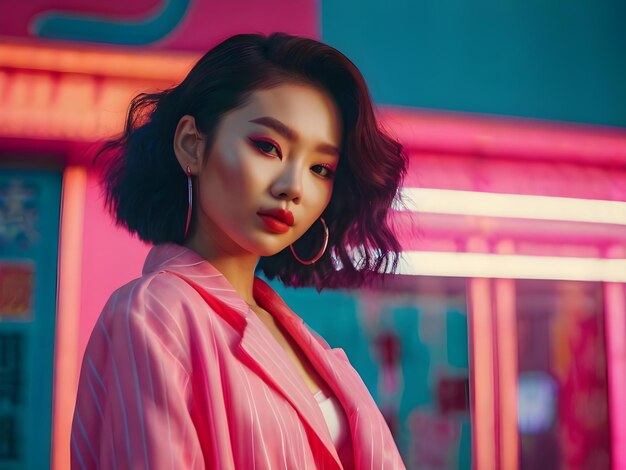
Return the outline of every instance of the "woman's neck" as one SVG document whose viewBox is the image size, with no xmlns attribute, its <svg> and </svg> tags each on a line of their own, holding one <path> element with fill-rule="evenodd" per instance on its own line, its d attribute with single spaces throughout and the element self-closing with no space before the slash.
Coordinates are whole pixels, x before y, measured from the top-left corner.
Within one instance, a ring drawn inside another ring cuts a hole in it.
<svg viewBox="0 0 626 470">
<path fill-rule="evenodd" d="M 253 295 L 254 275 L 254 271 L 260 256 L 249 253 L 243 253 L 233 254 L 220 252 L 213 247 L 206 243 L 199 243 L 197 238 L 191 236 L 183 245 L 196 252 L 215 267 L 228 281 L 245 302 L 252 305 L 256 304 Z"/>
</svg>

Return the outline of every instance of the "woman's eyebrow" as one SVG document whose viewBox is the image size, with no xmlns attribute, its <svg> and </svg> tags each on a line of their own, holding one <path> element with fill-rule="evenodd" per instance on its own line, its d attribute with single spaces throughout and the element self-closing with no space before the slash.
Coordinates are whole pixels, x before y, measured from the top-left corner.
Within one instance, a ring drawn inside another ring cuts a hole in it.
<svg viewBox="0 0 626 470">
<path fill-rule="evenodd" d="M 259 124 L 269 128 L 275 131 L 290 141 L 294 141 L 299 139 L 298 133 L 282 122 L 269 116 L 264 116 L 248 121 L 250 122 Z M 339 157 L 339 149 L 331 144 L 325 143 L 321 143 L 316 148 L 317 152 L 325 153 L 331 156 Z"/>
</svg>

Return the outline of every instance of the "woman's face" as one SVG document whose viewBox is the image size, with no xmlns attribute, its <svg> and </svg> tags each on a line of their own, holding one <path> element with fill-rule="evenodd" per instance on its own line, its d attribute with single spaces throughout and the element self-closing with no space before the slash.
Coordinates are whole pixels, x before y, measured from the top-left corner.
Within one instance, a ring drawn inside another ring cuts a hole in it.
<svg viewBox="0 0 626 470">
<path fill-rule="evenodd" d="M 300 84 L 284 84 L 273 88 L 253 92 L 247 104 L 224 115 L 218 126 L 208 155 L 197 174 L 195 221 L 195 236 L 202 236 L 204 241 L 213 244 L 218 252 L 233 255 L 249 253 L 261 256 L 269 256 L 277 253 L 299 238 L 315 223 L 329 203 L 333 188 L 333 176 L 338 164 L 341 134 L 339 113 L 332 99 L 317 88 Z M 322 225 L 318 223 L 313 229 L 322 232 Z"/>
</svg>

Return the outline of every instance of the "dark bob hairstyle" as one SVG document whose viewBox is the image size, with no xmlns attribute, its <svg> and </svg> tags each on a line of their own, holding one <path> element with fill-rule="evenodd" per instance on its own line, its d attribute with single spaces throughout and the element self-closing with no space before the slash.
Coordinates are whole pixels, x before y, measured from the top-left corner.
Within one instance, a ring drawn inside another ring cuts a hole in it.
<svg viewBox="0 0 626 470">
<path fill-rule="evenodd" d="M 293 256 L 289 247 L 271 257 L 262 257 L 257 267 L 270 279 L 277 278 L 288 286 L 312 286 L 319 290 L 328 287 L 358 287 L 397 268 L 400 246 L 390 224 L 389 216 L 392 204 L 406 172 L 407 158 L 400 144 L 382 131 L 375 117 L 369 92 L 362 75 L 353 63 L 337 50 L 316 40 L 279 33 L 268 35 L 255 34 L 238 34 L 223 41 L 203 56 L 179 85 L 158 93 L 143 93 L 132 99 L 123 135 L 105 143 L 97 155 L 107 154 L 103 183 L 106 195 L 106 204 L 118 224 L 137 234 L 141 240 L 155 244 L 172 242 L 183 245 L 187 208 L 187 190 L 186 177 L 173 152 L 173 140 L 177 124 L 183 115 L 193 115 L 210 148 L 219 121 L 224 114 L 246 103 L 252 92 L 277 86 L 285 82 L 310 84 L 328 93 L 337 106 L 341 116 L 343 130 L 340 159 L 335 178 L 331 201 L 323 214 L 330 232 L 328 247 L 322 258 L 312 265 L 302 265 Z M 321 224 L 316 223 L 293 245 L 301 258 L 310 259 L 320 249 L 323 239 Z"/>
</svg>

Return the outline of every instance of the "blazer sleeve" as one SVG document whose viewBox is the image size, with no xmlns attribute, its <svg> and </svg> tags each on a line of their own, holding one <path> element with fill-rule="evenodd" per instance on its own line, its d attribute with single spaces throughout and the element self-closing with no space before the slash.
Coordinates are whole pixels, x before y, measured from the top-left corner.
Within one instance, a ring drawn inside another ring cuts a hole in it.
<svg viewBox="0 0 626 470">
<path fill-rule="evenodd" d="M 109 301 L 94 328 L 83 359 L 71 432 L 71 468 L 111 468 L 174 469 L 204 468 L 202 453 L 190 411 L 189 376 L 185 358 L 184 338 L 180 326 L 161 301 L 149 292 L 143 291 L 141 286 L 134 286 L 117 292 Z"/>
</svg>

